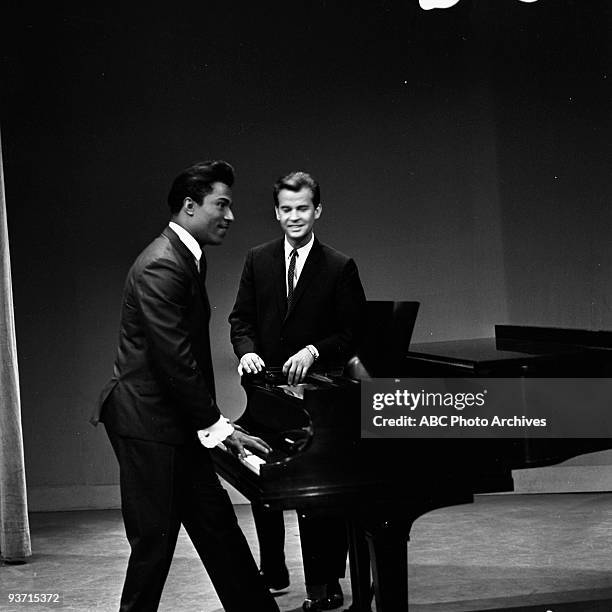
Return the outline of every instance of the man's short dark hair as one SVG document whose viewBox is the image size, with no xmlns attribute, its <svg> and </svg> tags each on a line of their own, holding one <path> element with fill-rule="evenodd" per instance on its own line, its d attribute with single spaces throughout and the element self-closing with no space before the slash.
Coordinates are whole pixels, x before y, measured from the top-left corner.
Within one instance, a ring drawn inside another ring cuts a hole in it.
<svg viewBox="0 0 612 612">
<path fill-rule="evenodd" d="M 219 182 L 231 187 L 234 181 L 234 168 L 228 163 L 221 160 L 199 162 L 183 170 L 175 179 L 168 195 L 168 204 L 172 214 L 177 214 L 181 209 L 185 198 L 189 197 L 200 205 L 205 195 L 211 192 L 213 183 Z"/>
<path fill-rule="evenodd" d="M 320 188 L 318 182 L 308 173 L 300 171 L 296 171 L 290 173 L 285 176 L 278 179 L 273 188 L 273 196 L 275 208 L 279 206 L 278 195 L 281 190 L 286 189 L 297 192 L 306 187 L 310 188 L 312 195 L 312 201 L 316 209 L 320 203 Z"/>
</svg>

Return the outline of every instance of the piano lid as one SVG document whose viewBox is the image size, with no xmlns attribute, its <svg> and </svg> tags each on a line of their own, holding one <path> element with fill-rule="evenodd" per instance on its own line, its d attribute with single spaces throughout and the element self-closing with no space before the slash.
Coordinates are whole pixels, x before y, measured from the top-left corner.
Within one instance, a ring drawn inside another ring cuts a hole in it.
<svg viewBox="0 0 612 612">
<path fill-rule="evenodd" d="M 529 343 L 509 340 L 505 340 L 501 343 L 495 338 L 478 338 L 458 340 L 411 344 L 408 356 L 420 358 L 425 360 L 468 365 L 517 361 L 521 362 L 536 359 L 564 356 L 577 355 L 585 351 L 584 347 L 576 346 L 545 343 Z"/>
<path fill-rule="evenodd" d="M 482 338 L 455 340 L 412 344 L 407 354 L 409 358 L 433 364 L 447 364 L 460 369 L 498 369 L 508 366 L 512 367 L 535 366 L 539 363 L 548 363 L 555 361 L 578 364 L 585 357 L 594 358 L 599 352 L 599 358 L 611 359 L 601 355 L 601 351 L 608 352 L 612 350 L 612 332 L 544 327 L 501 325 L 495 325 L 495 338 Z"/>
</svg>

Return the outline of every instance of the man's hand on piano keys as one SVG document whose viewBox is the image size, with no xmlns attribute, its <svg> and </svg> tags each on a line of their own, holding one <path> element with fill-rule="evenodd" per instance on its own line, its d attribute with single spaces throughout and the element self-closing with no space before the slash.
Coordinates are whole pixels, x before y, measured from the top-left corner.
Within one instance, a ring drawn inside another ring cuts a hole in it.
<svg viewBox="0 0 612 612">
<path fill-rule="evenodd" d="M 224 440 L 223 444 L 227 446 L 234 454 L 243 459 L 246 458 L 247 454 L 246 449 L 253 451 L 254 454 L 266 456 L 272 449 L 265 441 L 258 437 L 250 435 L 237 429 L 234 429 L 233 433 Z"/>
</svg>

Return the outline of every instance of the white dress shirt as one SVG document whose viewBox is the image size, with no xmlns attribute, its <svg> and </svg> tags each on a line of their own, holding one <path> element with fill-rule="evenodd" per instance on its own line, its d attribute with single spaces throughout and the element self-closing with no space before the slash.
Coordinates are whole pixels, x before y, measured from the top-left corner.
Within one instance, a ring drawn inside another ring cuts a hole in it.
<svg viewBox="0 0 612 612">
<path fill-rule="evenodd" d="M 200 442 L 207 448 L 213 448 L 233 433 L 234 429 L 228 419 L 221 415 L 217 422 L 207 428 L 197 432 Z M 196 261 L 196 266 L 199 271 L 200 268 L 200 260 L 202 256 L 202 249 L 194 237 L 184 228 L 176 223 L 171 221 L 169 226 L 178 236 L 181 241 L 189 250 L 193 255 Z"/>
<path fill-rule="evenodd" d="M 170 221 L 169 226 L 178 236 L 183 243 L 193 255 L 196 261 L 196 265 L 199 271 L 200 266 L 199 266 L 202 255 L 202 250 L 196 239 L 184 228 L 175 222 Z"/>
<path fill-rule="evenodd" d="M 297 254 L 295 262 L 294 279 L 294 287 L 296 286 L 305 263 L 314 243 L 314 233 L 313 233 L 308 243 L 297 249 Z M 286 270 L 288 270 L 291 254 L 294 249 L 290 244 L 286 236 L 285 235 L 284 246 Z M 288 277 L 285 278 L 286 288 L 286 294 L 288 294 Z"/>
<path fill-rule="evenodd" d="M 314 243 L 314 233 L 312 233 L 310 239 L 307 244 L 297 249 L 297 253 L 295 261 L 294 272 L 294 288 L 296 286 L 308 256 Z M 288 270 L 292 252 L 294 249 L 289 242 L 285 235 L 284 246 L 286 269 Z M 307 345 L 307 348 L 316 360 L 319 356 L 319 350 L 313 345 Z M 285 274 L 286 292 L 288 295 L 288 278 Z"/>
</svg>

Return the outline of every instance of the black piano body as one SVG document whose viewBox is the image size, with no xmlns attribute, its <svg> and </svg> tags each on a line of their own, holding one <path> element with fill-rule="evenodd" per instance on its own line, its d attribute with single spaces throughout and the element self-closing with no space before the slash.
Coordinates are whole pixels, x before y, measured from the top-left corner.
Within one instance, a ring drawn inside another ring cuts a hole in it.
<svg viewBox="0 0 612 612">
<path fill-rule="evenodd" d="M 406 358 L 407 371 L 414 377 L 424 377 L 527 378 L 531 377 L 554 378 L 609 378 L 612 373 L 612 332 L 607 330 L 597 331 L 548 327 L 495 325 L 495 337 L 416 344 L 411 345 Z M 504 451 L 503 463 L 514 469 L 544 466 L 554 464 L 575 456 L 612 447 L 612 442 L 608 443 L 608 439 L 555 439 L 521 438 L 514 440 L 492 440 L 488 445 L 502 444 Z M 482 440 L 481 445 L 486 446 L 486 441 Z"/>
<path fill-rule="evenodd" d="M 612 441 L 605 439 L 495 439 L 362 439 L 360 429 L 360 382 L 338 376 L 315 375 L 309 378 L 300 398 L 289 394 L 275 377 L 254 379 L 248 392 L 249 399 L 244 420 L 251 432 L 266 439 L 275 451 L 258 470 L 217 448 L 213 454 L 217 472 L 252 502 L 271 508 L 339 514 L 347 518 L 350 546 L 349 555 L 354 612 L 370 610 L 370 572 L 371 568 L 378 611 L 408 610 L 407 544 L 412 523 L 421 515 L 437 508 L 471 502 L 475 493 L 513 491 L 512 469 L 551 465 L 577 455 L 612 448 Z M 496 338 L 413 345 L 391 375 L 407 377 L 473 376 L 480 377 L 546 376 L 605 377 L 612 366 L 612 333 L 530 327 L 496 326 Z"/>
</svg>

